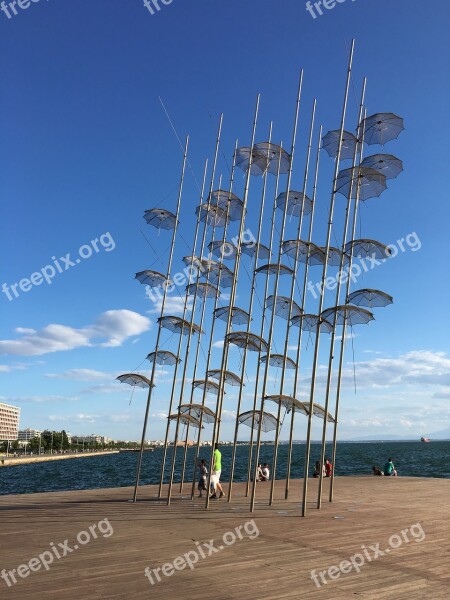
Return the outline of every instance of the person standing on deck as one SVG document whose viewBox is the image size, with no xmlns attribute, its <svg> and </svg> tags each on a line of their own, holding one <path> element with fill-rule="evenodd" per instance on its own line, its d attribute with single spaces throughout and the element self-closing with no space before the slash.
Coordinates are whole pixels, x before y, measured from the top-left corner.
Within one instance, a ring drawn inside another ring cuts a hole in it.
<svg viewBox="0 0 450 600">
<path fill-rule="evenodd" d="M 221 467 L 221 460 L 222 456 L 217 444 L 216 442 L 213 457 L 213 465 L 211 474 L 211 478 L 212 494 L 210 497 L 212 499 L 217 499 L 216 490 L 218 488 L 220 493 L 219 498 L 220 498 L 224 495 L 222 487 L 220 483 Z"/>
</svg>

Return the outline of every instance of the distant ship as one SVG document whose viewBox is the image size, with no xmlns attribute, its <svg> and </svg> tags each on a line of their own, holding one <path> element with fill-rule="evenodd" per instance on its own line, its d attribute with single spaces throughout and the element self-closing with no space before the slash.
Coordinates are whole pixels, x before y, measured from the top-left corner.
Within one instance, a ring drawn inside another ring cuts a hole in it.
<svg viewBox="0 0 450 600">
<path fill-rule="evenodd" d="M 421 437 L 420 441 L 425 443 L 430 442 L 430 439 L 425 437 Z"/>
</svg>

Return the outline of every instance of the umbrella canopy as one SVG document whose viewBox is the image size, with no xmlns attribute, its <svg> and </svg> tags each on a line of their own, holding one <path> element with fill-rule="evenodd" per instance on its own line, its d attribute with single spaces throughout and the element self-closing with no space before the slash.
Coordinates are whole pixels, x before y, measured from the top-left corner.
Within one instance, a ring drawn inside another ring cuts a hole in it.
<svg viewBox="0 0 450 600">
<path fill-rule="evenodd" d="M 302 314 L 304 315 L 296 316 L 291 319 L 291 324 L 297 326 L 301 327 L 302 331 L 317 332 L 317 328 L 320 320 L 320 333 L 329 333 L 333 330 L 332 324 L 328 321 L 314 314 Z"/>
<path fill-rule="evenodd" d="M 248 412 L 241 413 L 238 417 L 238 421 L 243 424 L 249 426 L 250 428 L 257 429 L 259 428 L 260 418 L 261 416 L 260 411 L 246 411 Z M 277 429 L 278 421 L 275 416 L 267 412 L 263 412 L 261 423 L 261 430 L 264 432 L 268 432 L 273 431 Z"/>
<path fill-rule="evenodd" d="M 328 154 L 331 158 L 336 158 L 339 146 L 340 130 L 334 130 L 328 132 L 322 139 L 322 148 L 325 149 Z M 343 131 L 340 160 L 352 159 L 355 151 L 357 139 L 351 132 Z"/>
<path fill-rule="evenodd" d="M 329 247 L 328 258 L 328 265 L 335 267 L 340 267 L 342 256 L 343 254 L 341 250 L 335 247 Z M 344 265 L 349 263 L 349 257 L 344 252 Z M 326 247 L 320 247 L 325 255 Z"/>
<path fill-rule="evenodd" d="M 153 288 L 162 287 L 165 285 L 171 285 L 171 282 L 162 274 L 156 271 L 149 270 L 145 270 L 135 274 L 135 278 L 142 284 L 148 285 Z"/>
<path fill-rule="evenodd" d="M 164 316 L 157 319 L 157 322 L 163 327 L 169 329 L 173 333 L 179 333 L 183 335 L 188 335 L 189 333 L 196 334 L 203 334 L 204 332 L 199 326 L 195 324 L 191 324 L 186 320 L 176 316 Z"/>
<path fill-rule="evenodd" d="M 230 269 L 221 263 L 213 263 L 208 266 L 202 273 L 202 277 L 203 276 L 209 279 L 213 284 L 224 288 L 228 288 L 232 287 L 234 274 Z"/>
<path fill-rule="evenodd" d="M 231 221 L 236 221 L 242 219 L 243 209 L 243 202 L 234 194 L 229 191 L 219 189 L 210 193 L 208 201 L 211 206 L 215 206 L 222 209 L 226 214 L 228 210 L 228 219 Z"/>
<path fill-rule="evenodd" d="M 204 267 L 202 267 L 202 261 L 204 260 L 199 257 L 192 255 L 190 256 L 183 256 L 182 260 L 186 266 L 193 267 L 194 267 L 198 270 L 200 270 Z"/>
<path fill-rule="evenodd" d="M 179 406 L 179 412 L 183 415 L 190 415 L 199 422 L 203 413 L 203 423 L 209 424 L 214 423 L 216 415 L 211 409 L 205 406 L 198 404 L 184 404 Z"/>
<path fill-rule="evenodd" d="M 297 365 L 294 360 L 286 356 L 279 354 L 270 354 L 269 359 L 269 365 L 274 366 L 280 368 L 292 369 L 296 369 Z M 260 363 L 267 363 L 267 355 L 261 356 Z"/>
<path fill-rule="evenodd" d="M 122 383 L 126 383 L 132 386 L 144 388 L 149 388 L 151 383 L 149 379 L 142 375 L 137 374 L 133 373 L 128 373 L 121 375 L 116 378 L 118 380 Z M 153 383 L 151 387 L 156 387 Z"/>
<path fill-rule="evenodd" d="M 258 244 L 253 242 L 245 242 L 241 244 L 241 249 L 242 253 L 246 254 L 252 257 L 257 254 L 259 260 L 268 260 L 270 256 L 270 251 L 268 247 L 262 244 Z"/>
<path fill-rule="evenodd" d="M 298 217 L 301 213 L 303 206 L 303 214 L 307 215 L 311 213 L 313 204 L 312 200 L 301 192 L 297 191 L 290 191 L 288 197 L 285 191 L 279 194 L 276 200 L 276 207 L 284 211 L 287 201 L 287 206 L 286 213 L 289 215 Z"/>
<path fill-rule="evenodd" d="M 325 415 L 325 408 L 318 404 L 313 404 L 313 414 L 318 417 L 324 419 Z M 331 422 L 331 423 L 335 422 L 335 420 L 332 415 L 328 412 L 327 417 L 327 422 Z"/>
<path fill-rule="evenodd" d="M 371 289 L 363 289 L 355 291 L 348 296 L 347 304 L 354 304 L 354 305 L 372 308 L 375 307 L 384 307 L 393 303 L 393 297 L 382 291 Z"/>
<path fill-rule="evenodd" d="M 263 352 L 261 351 L 268 352 L 268 347 L 267 342 L 261 337 L 255 334 L 247 332 L 233 332 L 225 335 L 225 343 L 232 344 L 236 345 L 241 348 L 252 351 Z"/>
<path fill-rule="evenodd" d="M 147 355 L 147 359 L 151 363 L 156 362 L 156 364 L 172 366 L 178 363 L 182 362 L 176 355 L 169 351 L 158 350 L 157 352 L 153 352 Z"/>
<path fill-rule="evenodd" d="M 193 427 L 198 428 L 200 427 L 200 424 L 198 420 L 194 417 L 188 414 L 182 414 L 174 413 L 168 417 L 170 421 L 171 420 L 178 420 L 179 418 L 179 422 L 185 425 L 189 425 Z M 203 425 L 202 428 L 203 430 Z"/>
<path fill-rule="evenodd" d="M 372 168 L 381 173 L 388 179 L 395 179 L 403 170 L 403 164 L 401 160 L 390 154 L 377 154 L 368 156 L 361 162 L 361 166 Z"/>
<path fill-rule="evenodd" d="M 292 397 L 287 395 L 271 395 L 269 396 L 265 396 L 265 400 L 271 401 L 283 406 L 287 411 L 288 413 L 294 410 L 294 412 L 299 412 L 305 415 L 309 415 L 309 411 L 307 405 Z"/>
<path fill-rule="evenodd" d="M 264 174 L 268 169 L 270 161 L 268 154 L 257 150 L 253 146 L 253 150 L 248 147 L 241 147 L 236 150 L 235 157 L 235 162 L 236 166 L 245 172 L 249 169 L 250 159 L 252 162 L 250 170 L 251 175 L 260 176 Z"/>
<path fill-rule="evenodd" d="M 266 264 L 259 267 L 254 271 L 258 274 L 261 273 L 271 274 L 275 274 L 279 271 L 280 276 L 283 275 L 293 275 L 294 273 L 293 269 L 284 265 L 280 264 L 281 265 L 271 263 L 270 264 Z"/>
<path fill-rule="evenodd" d="M 365 142 L 370 145 L 376 144 L 383 145 L 392 140 L 397 138 L 404 129 L 404 122 L 402 118 L 392 113 L 377 113 L 366 118 L 362 122 Z"/>
<path fill-rule="evenodd" d="M 214 286 L 209 283 L 205 283 L 199 282 L 201 283 L 196 283 L 190 284 L 186 286 L 186 293 L 189 295 L 195 295 L 197 292 L 197 296 L 201 298 L 214 298 L 219 294 L 219 290 Z"/>
<path fill-rule="evenodd" d="M 237 254 L 237 249 L 235 245 L 230 242 L 225 241 L 221 240 L 216 240 L 218 241 L 213 241 L 208 244 L 208 248 L 213 255 L 222 260 L 234 260 Z"/>
<path fill-rule="evenodd" d="M 325 255 L 323 250 L 314 244 L 310 242 L 299 240 L 290 240 L 283 242 L 282 247 L 283 253 L 299 261 L 304 263 L 308 262 L 309 266 L 318 265 L 323 265 L 325 259 Z"/>
<path fill-rule="evenodd" d="M 285 319 L 294 316 L 299 315 L 303 312 L 296 302 L 287 297 L 283 296 L 277 296 L 276 299 L 272 295 L 266 298 L 266 306 L 269 310 L 273 310 L 274 303 L 275 305 L 275 314 Z"/>
<path fill-rule="evenodd" d="M 154 209 L 146 210 L 144 214 L 144 218 L 148 224 L 153 226 L 159 229 L 163 229 L 167 230 L 174 229 L 176 222 L 177 222 L 175 214 L 163 209 L 155 208 Z"/>
<path fill-rule="evenodd" d="M 237 307 L 233 307 L 232 309 L 231 323 L 239 325 L 248 324 L 249 320 L 249 313 Z M 214 313 L 215 317 L 225 321 L 229 320 L 228 319 L 228 315 L 230 310 L 230 306 L 224 306 L 226 307 L 221 307 L 215 310 Z"/>
<path fill-rule="evenodd" d="M 370 198 L 379 197 L 384 190 L 387 189 L 386 180 L 386 176 L 374 169 L 369 167 L 357 166 L 340 171 L 336 181 L 336 191 L 348 198 L 350 194 L 352 199 L 358 197 L 359 200 L 364 201 Z"/>
<path fill-rule="evenodd" d="M 203 380 L 194 380 L 192 383 L 193 387 L 206 390 L 206 392 L 211 393 L 215 395 L 218 395 L 220 388 L 219 384 L 218 384 L 214 382 L 202 379 Z"/>
<path fill-rule="evenodd" d="M 389 247 L 377 241 L 368 239 L 356 239 L 358 240 L 353 240 L 347 243 L 345 247 L 345 252 L 359 258 L 363 258 L 370 257 L 374 259 L 386 260 L 391 254 Z"/>
<path fill-rule="evenodd" d="M 324 310 L 321 314 L 321 318 L 333 322 L 335 321 L 335 326 L 347 324 L 351 326 L 359 324 L 366 324 L 375 319 L 372 313 L 366 309 L 351 305 L 341 305 Z"/>
<path fill-rule="evenodd" d="M 288 173 L 291 162 L 291 156 L 280 146 L 273 143 L 264 142 L 254 144 L 254 151 L 265 156 L 268 162 L 267 171 L 272 174 L 277 175 L 277 173 L 284 174 Z"/>
<path fill-rule="evenodd" d="M 225 383 L 234 386 L 239 386 L 244 385 L 240 377 L 231 371 L 225 370 L 223 373 L 223 379 Z M 220 381 L 222 371 L 219 369 L 215 369 L 207 371 L 207 377 L 210 378 L 216 379 Z"/>
<path fill-rule="evenodd" d="M 207 204 L 203 204 L 196 208 L 195 212 L 198 216 L 200 213 L 200 222 L 206 222 L 209 226 L 218 227 L 224 227 L 227 222 L 227 216 L 226 211 L 221 208 L 217 206 Z"/>
</svg>

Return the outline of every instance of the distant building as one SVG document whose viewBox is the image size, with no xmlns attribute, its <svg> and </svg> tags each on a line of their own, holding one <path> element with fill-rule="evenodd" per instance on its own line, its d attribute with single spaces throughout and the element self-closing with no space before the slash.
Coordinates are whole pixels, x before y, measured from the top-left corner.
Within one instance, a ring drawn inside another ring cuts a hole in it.
<svg viewBox="0 0 450 600">
<path fill-rule="evenodd" d="M 0 402 L 0 441 L 12 441 L 17 440 L 18 436 L 20 412 L 20 408 L 6 404 Z"/>
<path fill-rule="evenodd" d="M 72 442 L 74 444 L 82 443 L 89 444 L 107 444 L 113 441 L 111 438 L 104 436 L 93 434 L 84 436 L 74 435 L 71 436 Z"/>
<path fill-rule="evenodd" d="M 42 432 L 38 430 L 30 429 L 32 428 L 28 428 L 23 430 L 19 430 L 18 434 L 18 438 L 19 443 L 27 443 L 31 440 L 35 438 L 40 436 Z"/>
</svg>

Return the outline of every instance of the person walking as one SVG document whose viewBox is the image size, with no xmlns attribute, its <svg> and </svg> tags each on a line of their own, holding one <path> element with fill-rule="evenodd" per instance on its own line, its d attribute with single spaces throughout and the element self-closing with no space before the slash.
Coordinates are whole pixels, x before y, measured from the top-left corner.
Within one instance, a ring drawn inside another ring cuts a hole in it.
<svg viewBox="0 0 450 600">
<path fill-rule="evenodd" d="M 216 491 L 219 490 L 220 494 L 219 499 L 223 497 L 224 494 L 223 489 L 220 483 L 221 467 L 221 463 L 222 455 L 218 447 L 218 445 L 216 442 L 213 457 L 213 465 L 211 475 L 211 479 L 212 493 L 210 497 L 212 499 L 217 499 Z"/>
<path fill-rule="evenodd" d="M 199 466 L 199 478 L 198 485 L 199 495 L 198 497 L 202 498 L 202 493 L 203 491 L 207 491 L 207 478 L 208 472 L 206 464 L 206 460 L 202 459 Z"/>
</svg>

